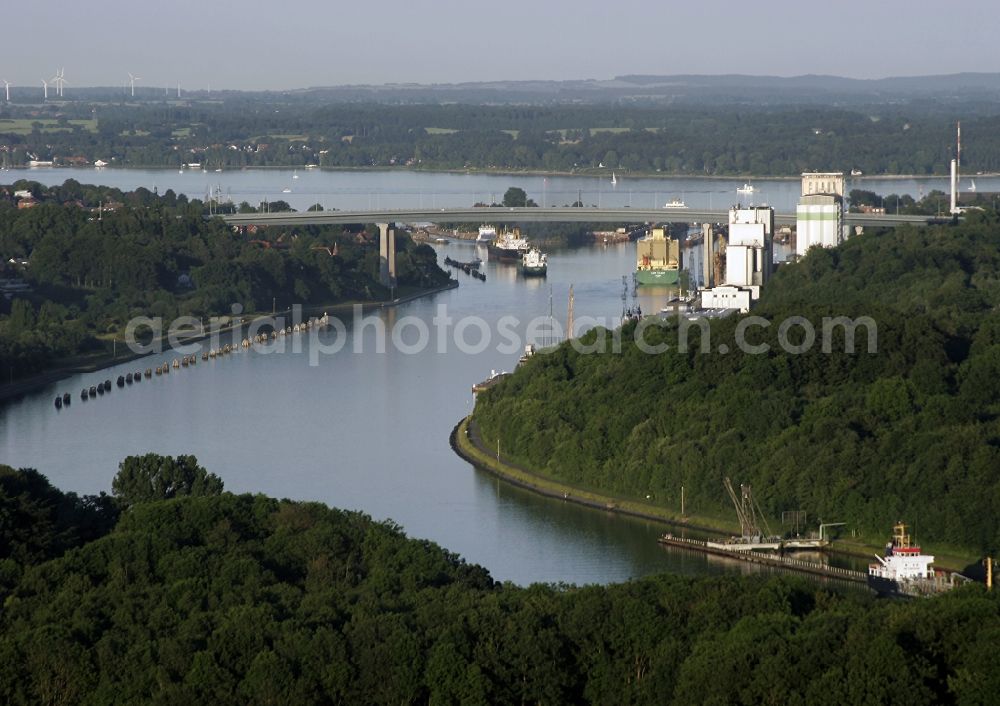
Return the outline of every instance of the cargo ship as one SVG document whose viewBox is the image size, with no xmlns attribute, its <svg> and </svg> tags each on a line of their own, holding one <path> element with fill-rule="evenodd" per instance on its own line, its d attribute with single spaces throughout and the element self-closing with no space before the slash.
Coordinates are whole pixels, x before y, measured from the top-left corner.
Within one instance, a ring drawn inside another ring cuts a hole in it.
<svg viewBox="0 0 1000 706">
<path fill-rule="evenodd" d="M 929 596 L 949 590 L 968 579 L 958 574 L 937 571 L 930 566 L 934 560 L 933 555 L 924 555 L 920 547 L 912 544 L 905 524 L 899 523 L 894 526 L 892 540 L 886 545 L 884 557 L 875 556 L 878 562 L 869 565 L 867 578 L 869 587 L 883 595 L 903 597 Z"/>
<path fill-rule="evenodd" d="M 651 233 L 646 237 L 637 241 L 637 261 L 635 277 L 636 283 L 640 285 L 676 285 L 679 281 L 679 274 L 682 266 L 680 244 L 677 240 L 667 237 L 665 228 L 653 228 Z"/>
<path fill-rule="evenodd" d="M 505 231 L 497 235 L 495 239 L 487 245 L 487 250 L 491 260 L 515 262 L 520 263 L 523 257 L 530 249 L 528 241 L 522 237 L 519 230 Z"/>
<path fill-rule="evenodd" d="M 528 276 L 545 276 L 547 272 L 547 256 L 536 248 L 532 247 L 529 251 L 522 256 L 521 267 L 522 274 Z"/>
<path fill-rule="evenodd" d="M 483 244 L 491 242 L 497 237 L 497 231 L 495 226 L 485 224 L 479 227 L 476 242 L 480 244 Z"/>
</svg>

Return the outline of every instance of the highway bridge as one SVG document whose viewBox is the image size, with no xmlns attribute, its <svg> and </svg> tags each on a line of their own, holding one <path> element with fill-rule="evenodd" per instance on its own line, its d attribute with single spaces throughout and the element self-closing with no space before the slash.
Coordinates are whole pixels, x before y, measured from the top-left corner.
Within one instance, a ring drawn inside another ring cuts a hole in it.
<svg viewBox="0 0 1000 706">
<path fill-rule="evenodd" d="M 487 223 L 550 222 L 653 223 L 674 222 L 703 223 L 728 223 L 728 210 L 712 210 L 688 208 L 661 208 L 657 209 L 572 207 L 545 208 L 531 207 L 475 207 L 463 208 L 324 211 L 237 214 L 222 216 L 226 222 L 235 226 L 255 225 L 262 226 L 323 225 L 384 223 Z M 878 226 L 889 227 L 906 224 L 920 225 L 950 220 L 940 217 L 849 213 L 845 215 L 845 224 L 851 226 Z M 775 223 L 781 225 L 795 223 L 795 213 L 775 213 Z"/>
</svg>

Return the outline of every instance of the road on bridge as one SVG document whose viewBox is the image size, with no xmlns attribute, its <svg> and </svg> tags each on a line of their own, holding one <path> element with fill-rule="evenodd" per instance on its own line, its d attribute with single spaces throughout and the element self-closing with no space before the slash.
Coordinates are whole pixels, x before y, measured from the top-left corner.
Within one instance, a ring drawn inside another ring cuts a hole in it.
<svg viewBox="0 0 1000 706">
<path fill-rule="evenodd" d="M 643 209 L 633 208 L 536 208 L 475 207 L 466 208 L 324 211 L 234 214 L 223 217 L 226 222 L 235 225 L 281 226 L 386 223 L 489 223 L 556 222 L 648 223 L 680 222 L 697 223 L 728 223 L 728 210 L 713 210 L 682 208 Z M 845 224 L 851 226 L 893 226 L 905 224 L 926 224 L 942 220 L 926 216 L 857 214 L 845 214 Z M 781 225 L 795 224 L 795 213 L 775 213 L 775 223 Z"/>
</svg>

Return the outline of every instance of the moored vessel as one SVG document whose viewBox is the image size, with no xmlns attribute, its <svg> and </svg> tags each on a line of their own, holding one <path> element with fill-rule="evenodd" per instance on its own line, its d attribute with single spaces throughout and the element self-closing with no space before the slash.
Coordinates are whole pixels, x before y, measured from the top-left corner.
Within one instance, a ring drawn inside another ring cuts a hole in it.
<svg viewBox="0 0 1000 706">
<path fill-rule="evenodd" d="M 518 228 L 511 231 L 505 231 L 499 234 L 487 247 L 490 259 L 494 260 L 514 262 L 521 262 L 522 256 L 528 252 L 530 248 L 526 239 L 522 237 Z"/>
<path fill-rule="evenodd" d="M 495 239 L 497 235 L 496 227 L 488 224 L 484 224 L 479 227 L 476 243 L 488 243 Z"/>
<path fill-rule="evenodd" d="M 636 283 L 640 285 L 672 285 L 678 283 L 681 266 L 681 253 L 679 241 L 667 237 L 665 228 L 653 228 L 651 234 L 637 242 L 637 262 L 635 276 Z"/>
<path fill-rule="evenodd" d="M 869 565 L 867 578 L 869 587 L 883 595 L 910 597 L 934 595 L 951 589 L 966 579 L 958 574 L 944 572 L 931 568 L 935 556 L 923 554 L 920 547 L 911 543 L 911 539 L 905 524 L 900 522 L 894 526 L 892 540 L 886 545 L 884 557 L 875 556 L 878 562 Z"/>
<path fill-rule="evenodd" d="M 547 255 L 533 246 L 529 251 L 522 256 L 521 265 L 521 273 L 527 276 L 545 276 L 547 272 Z"/>
</svg>

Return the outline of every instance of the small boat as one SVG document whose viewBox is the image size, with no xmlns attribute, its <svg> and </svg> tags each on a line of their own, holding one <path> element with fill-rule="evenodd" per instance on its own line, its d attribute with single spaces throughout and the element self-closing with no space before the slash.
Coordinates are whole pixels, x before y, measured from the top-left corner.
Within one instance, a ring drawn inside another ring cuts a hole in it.
<svg viewBox="0 0 1000 706">
<path fill-rule="evenodd" d="M 133 380 L 136 384 L 137 383 L 141 382 L 142 378 L 141 372 L 140 370 L 136 370 L 133 374 Z"/>
<path fill-rule="evenodd" d="M 152 368 L 147 368 L 145 371 L 145 376 L 147 379 L 152 377 Z"/>
<path fill-rule="evenodd" d="M 111 380 L 107 378 L 104 382 L 104 384 L 106 391 L 110 392 L 111 390 Z"/>
<path fill-rule="evenodd" d="M 173 361 L 172 366 L 176 369 L 180 367 L 180 365 L 179 360 L 175 358 Z"/>
<path fill-rule="evenodd" d="M 97 391 L 98 395 L 104 396 L 103 395 L 105 391 L 104 390 L 103 383 L 101 383 L 101 384 L 97 386 Z"/>
<path fill-rule="evenodd" d="M 852 169 L 850 173 L 852 177 L 853 176 L 860 176 L 864 173 L 861 170 L 857 169 Z"/>
<path fill-rule="evenodd" d="M 297 170 L 296 172 L 293 172 L 292 179 L 299 179 L 299 175 L 297 174 Z"/>
<path fill-rule="evenodd" d="M 282 193 L 291 193 L 292 190 L 289 188 L 284 188 L 282 191 Z"/>
<path fill-rule="evenodd" d="M 448 244 L 449 240 L 445 238 L 441 237 L 437 237 L 439 238 L 435 238 L 434 242 L 440 244 Z"/>
<path fill-rule="evenodd" d="M 63 394 L 63 401 L 64 405 L 70 405 L 72 397 L 71 396 L 69 392 Z"/>
<path fill-rule="evenodd" d="M 977 187 L 974 179 L 972 179 L 969 188 L 968 186 L 968 191 L 972 192 L 976 192 L 977 191 Z"/>
<path fill-rule="evenodd" d="M 120 375 L 119 375 L 117 379 L 116 383 L 119 388 L 122 388 L 126 385 L 124 376 Z"/>
<path fill-rule="evenodd" d="M 63 405 L 62 397 L 58 394 L 55 398 L 54 404 L 57 409 L 61 409 Z"/>
<path fill-rule="evenodd" d="M 95 397 L 97 394 L 97 390 L 96 386 L 91 386 L 89 389 L 89 393 L 90 397 Z"/>
<path fill-rule="evenodd" d="M 683 200 L 677 199 L 675 198 L 665 204 L 664 209 L 686 209 L 688 208 Z"/>
<path fill-rule="evenodd" d="M 742 186 L 737 189 L 737 193 L 743 195 L 749 196 L 755 194 L 755 187 L 747 182 Z"/>
<path fill-rule="evenodd" d="M 81 392 L 81 399 L 85 401 L 88 400 L 89 396 L 88 390 L 87 388 L 83 388 Z"/>
<path fill-rule="evenodd" d="M 133 382 L 133 377 L 131 372 L 129 372 L 125 377 L 125 383 L 131 385 Z"/>
</svg>

